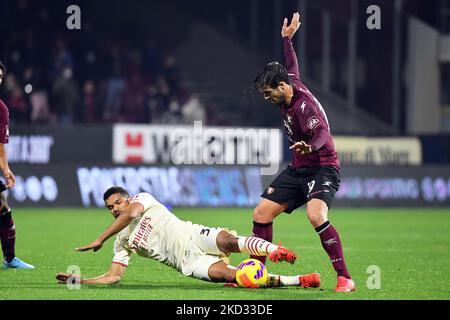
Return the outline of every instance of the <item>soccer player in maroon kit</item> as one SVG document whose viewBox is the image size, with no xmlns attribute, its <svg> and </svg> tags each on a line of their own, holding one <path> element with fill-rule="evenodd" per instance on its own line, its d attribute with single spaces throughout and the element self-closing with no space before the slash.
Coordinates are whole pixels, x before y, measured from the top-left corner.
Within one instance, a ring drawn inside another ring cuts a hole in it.
<svg viewBox="0 0 450 320">
<path fill-rule="evenodd" d="M 13 188 L 15 185 L 15 177 L 9 168 L 5 146 L 9 138 L 9 112 L 7 107 L 1 99 L 0 102 L 0 168 L 6 180 L 6 185 L 0 180 L 0 237 L 4 259 L 4 267 L 9 268 L 34 269 L 34 266 L 30 265 L 15 257 L 15 240 L 16 234 L 14 222 L 11 215 L 11 210 L 8 205 L 6 198 L 3 192 L 7 189 Z M 6 72 L 5 67 L 0 61 L 0 87 Z"/>
<path fill-rule="evenodd" d="M 340 181 L 340 164 L 330 132 L 329 124 L 324 110 L 319 102 L 301 81 L 297 58 L 291 39 L 301 25 L 299 12 L 293 14 L 291 24 L 285 17 L 281 32 L 287 69 L 277 62 L 270 62 L 256 77 L 253 82 L 266 100 L 270 100 L 273 104 L 278 105 L 282 114 L 287 137 L 293 151 L 293 161 L 269 186 L 262 195 L 262 199 L 255 209 L 253 216 L 253 234 L 268 241 L 272 241 L 272 222 L 282 212 L 290 213 L 294 210 L 305 204 L 308 218 L 318 234 L 324 249 L 328 255 L 337 274 L 337 281 L 336 292 L 344 292 L 355 291 L 356 287 L 346 267 L 341 242 L 337 231 L 331 224 L 327 217 L 332 200 L 339 187 Z M 261 257 L 251 256 L 264 262 Z"/>
</svg>

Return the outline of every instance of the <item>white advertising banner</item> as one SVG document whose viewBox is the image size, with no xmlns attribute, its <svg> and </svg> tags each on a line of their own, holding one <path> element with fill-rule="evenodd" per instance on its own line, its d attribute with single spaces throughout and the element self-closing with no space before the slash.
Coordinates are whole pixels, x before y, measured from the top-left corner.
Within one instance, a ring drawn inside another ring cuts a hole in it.
<svg viewBox="0 0 450 320">
<path fill-rule="evenodd" d="M 258 128 L 211 127 L 203 127 L 200 122 L 196 122 L 191 126 L 157 125 L 140 125 L 118 124 L 113 127 L 113 161 L 117 164 L 149 164 L 208 165 L 258 165 L 265 166 L 278 165 L 282 160 L 282 133 L 280 129 Z"/>
</svg>

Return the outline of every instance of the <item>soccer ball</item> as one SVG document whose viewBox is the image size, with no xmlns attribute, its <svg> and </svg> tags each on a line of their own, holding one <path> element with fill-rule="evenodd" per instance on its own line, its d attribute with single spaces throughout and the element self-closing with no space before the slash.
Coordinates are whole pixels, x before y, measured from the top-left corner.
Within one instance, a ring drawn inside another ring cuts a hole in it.
<svg viewBox="0 0 450 320">
<path fill-rule="evenodd" d="M 267 270 L 264 264 L 258 260 L 254 259 L 247 259 L 242 261 L 237 268 L 236 276 L 236 280 L 239 286 L 249 288 L 259 288 L 264 286 L 266 282 L 267 278 Z"/>
</svg>

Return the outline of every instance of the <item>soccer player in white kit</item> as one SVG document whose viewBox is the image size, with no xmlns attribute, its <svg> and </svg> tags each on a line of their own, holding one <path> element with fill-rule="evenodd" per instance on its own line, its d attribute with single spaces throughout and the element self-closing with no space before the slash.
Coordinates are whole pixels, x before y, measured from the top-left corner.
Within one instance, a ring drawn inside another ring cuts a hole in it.
<svg viewBox="0 0 450 320">
<path fill-rule="evenodd" d="M 164 206 L 148 193 L 140 193 L 131 198 L 127 191 L 120 187 L 111 187 L 104 194 L 105 205 L 115 219 L 112 225 L 95 241 L 89 245 L 75 249 L 78 251 L 99 250 L 107 239 L 117 233 L 114 245 L 114 256 L 110 270 L 105 274 L 95 278 L 85 279 L 79 279 L 81 283 L 102 284 L 110 284 L 118 282 L 122 277 L 128 265 L 131 254 L 135 253 L 140 256 L 157 260 L 176 269 L 185 275 L 203 280 L 217 282 L 225 282 L 231 285 L 236 283 L 236 269 L 228 264 L 228 255 L 233 252 L 242 252 L 251 254 L 268 256 L 273 262 L 286 261 L 293 264 L 296 258 L 295 253 L 286 248 L 274 244 L 257 237 L 241 237 L 236 235 L 224 228 L 212 228 L 179 219 Z M 275 286 L 292 285 L 306 287 L 320 287 L 320 274 L 314 273 L 309 275 L 281 276 L 269 274 L 267 286 Z M 58 273 L 56 277 L 60 283 L 66 283 L 70 277 L 77 276 L 65 273 Z"/>
</svg>

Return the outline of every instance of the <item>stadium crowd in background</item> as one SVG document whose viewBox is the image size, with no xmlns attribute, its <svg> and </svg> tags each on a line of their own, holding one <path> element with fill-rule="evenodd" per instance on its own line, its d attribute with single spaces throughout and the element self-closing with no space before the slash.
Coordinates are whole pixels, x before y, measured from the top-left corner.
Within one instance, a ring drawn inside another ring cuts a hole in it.
<svg viewBox="0 0 450 320">
<path fill-rule="evenodd" d="M 110 123 L 117 122 L 140 123 L 191 123 L 193 119 L 207 121 L 205 107 L 199 100 L 197 95 L 191 93 L 182 85 L 180 69 L 175 56 L 153 41 L 142 41 L 127 34 L 122 34 L 116 30 L 105 28 L 95 29 L 89 21 L 85 22 L 85 32 L 91 34 L 96 32 L 102 34 L 86 37 L 78 35 L 68 38 L 51 25 L 58 19 L 51 10 L 45 9 L 35 12 L 31 1 L 21 0 L 6 8 L 8 17 L 20 24 L 21 28 L 2 37 L 2 50 L 0 54 L 9 70 L 1 96 L 9 107 L 12 123 Z M 97 39 L 93 43 L 90 39 Z"/>
</svg>

